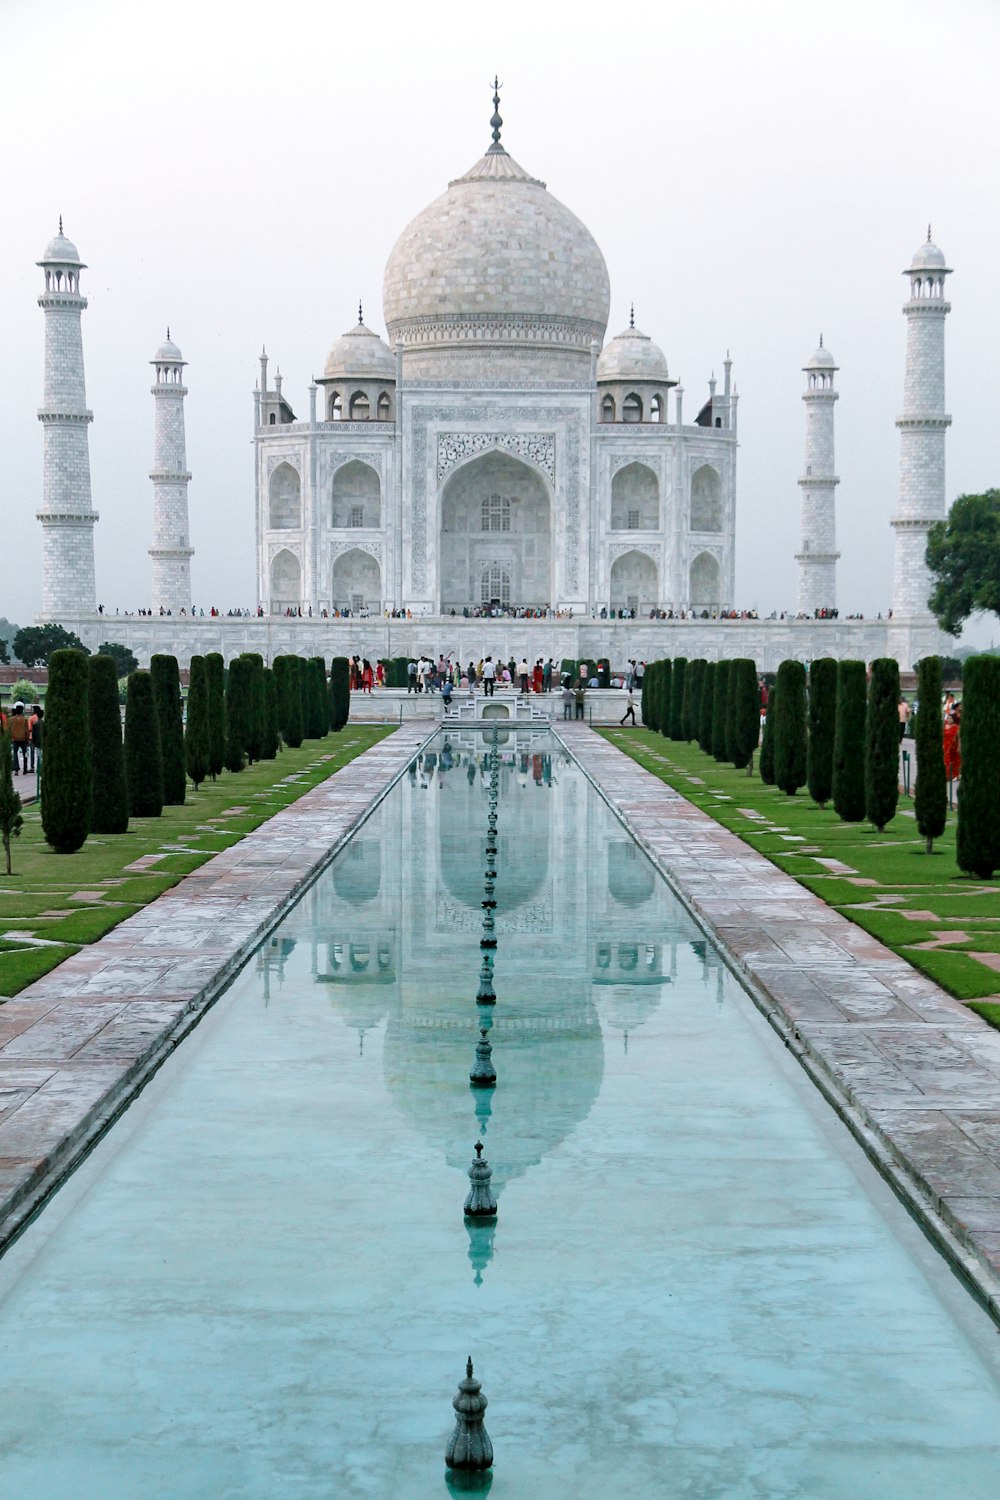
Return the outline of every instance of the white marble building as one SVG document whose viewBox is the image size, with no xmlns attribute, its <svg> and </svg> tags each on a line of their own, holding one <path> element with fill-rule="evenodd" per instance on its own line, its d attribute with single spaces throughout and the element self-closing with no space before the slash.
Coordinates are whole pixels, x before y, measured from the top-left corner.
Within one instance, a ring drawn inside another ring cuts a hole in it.
<svg viewBox="0 0 1000 1500">
<path fill-rule="evenodd" d="M 604 344 L 610 305 L 609 277 L 601 250 L 584 225 L 505 151 L 495 114 L 489 151 L 404 229 L 388 258 L 382 287 L 387 343 L 361 321 L 336 341 L 309 395 L 309 420 L 297 421 L 278 381 L 269 386 L 265 356 L 255 397 L 258 596 L 267 613 L 409 610 L 418 615 L 448 616 L 493 603 L 590 615 L 594 611 L 716 611 L 733 605 L 737 411 L 728 357 L 721 393 L 714 384 L 694 422 L 684 423 L 682 394 L 659 347 L 633 324 Z"/>
</svg>

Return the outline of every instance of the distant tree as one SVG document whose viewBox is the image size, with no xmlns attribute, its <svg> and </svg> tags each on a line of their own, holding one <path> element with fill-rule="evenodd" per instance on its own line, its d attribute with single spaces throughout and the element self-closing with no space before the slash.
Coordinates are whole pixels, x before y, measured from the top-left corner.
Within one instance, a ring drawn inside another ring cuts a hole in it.
<svg viewBox="0 0 1000 1500">
<path fill-rule="evenodd" d="M 12 649 L 12 642 L 19 632 L 20 628 L 17 624 L 0 615 L 0 663 L 7 664 L 12 660 L 16 663 L 17 658 Z"/>
<path fill-rule="evenodd" d="M 659 665 L 659 675 L 657 681 L 657 728 L 663 737 L 669 737 L 670 731 L 670 709 L 672 693 L 673 664 L 670 658 L 661 658 Z"/>
<path fill-rule="evenodd" d="M 759 761 L 759 770 L 762 782 L 766 785 L 774 786 L 776 781 L 775 766 L 774 733 L 776 718 L 777 688 L 775 684 L 770 688 L 762 734 Z"/>
<path fill-rule="evenodd" d="M 117 679 L 125 678 L 139 666 L 138 659 L 130 649 L 121 643 L 105 642 L 98 647 L 99 654 L 111 657 L 115 663 Z"/>
<path fill-rule="evenodd" d="M 683 707 L 688 668 L 688 660 L 683 657 L 674 658 L 672 670 L 669 729 L 671 738 L 677 741 L 685 740 Z"/>
<path fill-rule="evenodd" d="M 266 667 L 263 674 L 264 686 L 265 720 L 265 738 L 262 759 L 274 760 L 281 746 L 277 691 L 274 670 Z"/>
<path fill-rule="evenodd" d="M 210 767 L 209 681 L 206 661 L 203 655 L 193 655 L 190 660 L 186 721 L 184 735 L 184 745 L 186 769 L 196 791 L 209 774 Z"/>
<path fill-rule="evenodd" d="M 7 665 L 10 659 L 7 647 L 7 639 L 0 638 L 0 664 Z"/>
<path fill-rule="evenodd" d="M 79 651 L 86 655 L 90 654 L 78 636 L 57 624 L 50 623 L 39 626 L 28 626 L 19 630 L 13 640 L 13 653 L 28 668 L 48 663 L 53 652 L 57 650 L 70 649 Z"/>
<path fill-rule="evenodd" d="M 45 707 L 41 813 L 42 827 L 46 840 L 56 853 L 74 853 L 84 844 L 90 827 L 92 784 L 88 700 L 88 670 L 85 652 L 70 648 L 54 650 L 48 660 L 49 678 Z"/>
<path fill-rule="evenodd" d="M 682 720 L 683 738 L 689 742 L 697 739 L 702 689 L 704 680 L 705 658 L 699 658 L 689 662 L 685 674 L 684 692 L 682 706 Z"/>
<path fill-rule="evenodd" d="M 242 772 L 246 762 L 248 740 L 250 735 L 250 714 L 251 670 L 249 664 L 243 656 L 237 656 L 229 665 L 226 689 L 227 744 L 225 766 L 232 773 Z"/>
<path fill-rule="evenodd" d="M 780 664 L 776 678 L 777 706 L 774 733 L 774 760 L 775 784 L 788 795 L 794 795 L 806 780 L 805 668 L 801 662 L 786 659 Z"/>
<path fill-rule="evenodd" d="M 943 753 L 942 696 L 942 663 L 938 656 L 927 656 L 917 664 L 917 695 L 918 709 L 913 726 L 917 766 L 917 777 L 914 795 L 914 808 L 918 830 L 926 841 L 926 853 L 932 853 L 934 839 L 942 836 L 946 827 L 948 799 L 946 774 Z"/>
<path fill-rule="evenodd" d="M 1000 863 L 1000 760 L 997 749 L 1000 739 L 1000 657 L 983 654 L 969 659 L 965 665 L 961 726 L 962 769 L 958 797 L 957 856 L 959 868 L 982 879 L 991 879 Z"/>
<path fill-rule="evenodd" d="M 963 683 L 963 663 L 960 658 L 951 656 L 939 657 L 942 682 L 952 682 Z"/>
<path fill-rule="evenodd" d="M 264 685 L 263 673 L 264 665 L 262 655 L 250 652 L 241 654 L 246 666 L 246 740 L 245 747 L 248 761 L 251 765 L 263 758 L 263 751 L 266 735 Z"/>
<path fill-rule="evenodd" d="M 864 775 L 865 781 L 866 817 L 880 834 L 895 814 L 898 800 L 899 776 L 899 729 L 898 706 L 900 694 L 898 663 L 892 658 L 879 658 L 872 661 L 866 716 Z"/>
<path fill-rule="evenodd" d="M 842 821 L 859 822 L 865 818 L 865 781 L 864 768 L 867 683 L 865 663 L 856 659 L 838 662 L 832 796 L 835 810 Z"/>
<path fill-rule="evenodd" d="M 4 851 L 7 877 L 12 875 L 11 845 L 13 839 L 19 837 L 23 824 L 21 799 L 13 785 L 13 752 L 10 734 L 5 730 L 0 736 L 0 841 Z"/>
<path fill-rule="evenodd" d="M 810 796 L 820 807 L 824 807 L 832 795 L 834 750 L 836 718 L 837 664 L 834 659 L 828 657 L 814 660 L 809 668 L 807 771 L 807 784 Z"/>
<path fill-rule="evenodd" d="M 205 662 L 208 685 L 209 772 L 212 780 L 216 779 L 224 767 L 228 735 L 227 730 L 225 696 L 225 670 L 224 659 L 220 653 L 208 653 L 205 657 Z"/>
<path fill-rule="evenodd" d="M 699 717 L 697 737 L 700 749 L 707 754 L 712 754 L 712 732 L 714 713 L 715 676 L 717 663 L 707 661 L 703 675 L 702 690 L 699 711 Z"/>
<path fill-rule="evenodd" d="M 330 726 L 333 731 L 338 732 L 345 727 L 349 719 L 350 709 L 350 686 L 349 663 L 347 657 L 334 657 L 331 663 L 329 683 L 330 713 Z"/>
<path fill-rule="evenodd" d="M 928 604 L 942 628 L 950 634 L 958 636 L 964 623 L 973 612 L 986 611 L 1000 616 L 1000 489 L 990 489 L 982 494 L 959 496 L 952 505 L 946 520 L 935 522 L 927 532 L 926 563 L 936 582 Z"/>
<path fill-rule="evenodd" d="M 128 831 L 128 791 L 125 769 L 117 665 L 111 656 L 102 652 L 87 658 L 89 734 L 92 772 L 92 807 L 89 832 L 104 835 L 122 834 Z M 44 721 L 47 732 L 48 721 Z"/>
<path fill-rule="evenodd" d="M 155 696 L 161 748 L 164 805 L 183 805 L 186 797 L 186 774 L 182 701 L 177 658 L 171 655 L 158 654 L 151 657 L 150 670 Z"/>
<path fill-rule="evenodd" d="M 727 712 L 727 755 L 737 769 L 747 768 L 747 775 L 752 775 L 754 754 L 757 748 L 760 735 L 760 697 L 755 662 L 748 658 L 736 658 L 730 664 Z"/>
<path fill-rule="evenodd" d="M 129 675 L 127 689 L 124 746 L 130 815 L 136 817 L 160 817 L 163 805 L 163 772 L 161 746 L 154 685 L 149 671 L 137 670 Z M 49 758 L 48 713 L 46 713 L 45 767 Z"/>
<path fill-rule="evenodd" d="M 330 728 L 330 709 L 325 660 L 322 656 L 316 656 L 309 659 L 306 665 L 309 684 L 309 738 L 318 739 L 326 737 Z"/>
<path fill-rule="evenodd" d="M 723 659 L 716 664 L 713 687 L 712 729 L 711 752 L 716 761 L 722 763 L 727 760 L 726 731 L 726 718 L 728 703 L 729 681 L 731 662 Z"/>
</svg>

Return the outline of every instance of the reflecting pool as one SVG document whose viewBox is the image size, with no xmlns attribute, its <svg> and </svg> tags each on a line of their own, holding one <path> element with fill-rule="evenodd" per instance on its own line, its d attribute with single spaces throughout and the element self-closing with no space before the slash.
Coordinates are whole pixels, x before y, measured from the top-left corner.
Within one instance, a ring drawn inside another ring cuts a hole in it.
<svg viewBox="0 0 1000 1500">
<path fill-rule="evenodd" d="M 913 1223 L 606 806 L 553 738 L 518 730 L 501 737 L 497 824 L 495 1007 L 478 1006 L 490 776 L 481 736 L 438 736 L 84 1165 L 0 1264 L 0 1442 L 4 1494 L 73 1500 L 268 1500 L 443 1499 L 452 1399 L 470 1353 L 490 1403 L 485 1420 L 497 1455 L 490 1494 L 503 1500 L 604 1500 L 620 1496 L 994 1500 L 1000 1492 L 1000 1370 L 996 1331 Z M 493 1169 L 497 1223 L 467 1225 L 462 1209 L 477 1139 Z M 480 1025 L 489 1027 L 496 1090 L 469 1087 Z"/>
</svg>

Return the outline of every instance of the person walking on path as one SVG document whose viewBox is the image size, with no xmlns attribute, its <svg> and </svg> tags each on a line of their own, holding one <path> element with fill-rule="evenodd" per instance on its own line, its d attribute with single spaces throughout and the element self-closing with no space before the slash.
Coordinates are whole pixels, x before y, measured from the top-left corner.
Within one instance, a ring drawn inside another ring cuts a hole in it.
<svg viewBox="0 0 1000 1500">
<path fill-rule="evenodd" d="M 494 688 L 496 669 L 491 656 L 487 656 L 483 664 L 482 673 L 484 696 L 494 696 Z"/>
<path fill-rule="evenodd" d="M 631 718 L 632 725 L 635 726 L 636 721 L 635 714 L 635 702 L 632 690 L 629 687 L 627 705 L 625 713 L 620 721 L 620 725 L 624 727 L 627 718 Z"/>
<path fill-rule="evenodd" d="M 10 735 L 12 744 L 13 764 L 13 774 L 19 774 L 19 757 L 24 775 L 28 773 L 28 757 L 29 739 L 28 720 L 24 713 L 24 703 L 18 702 L 13 705 L 10 721 Z"/>
<path fill-rule="evenodd" d="M 573 714 L 574 696 L 573 690 L 567 679 L 562 689 L 563 715 L 564 720 L 570 720 Z"/>
</svg>

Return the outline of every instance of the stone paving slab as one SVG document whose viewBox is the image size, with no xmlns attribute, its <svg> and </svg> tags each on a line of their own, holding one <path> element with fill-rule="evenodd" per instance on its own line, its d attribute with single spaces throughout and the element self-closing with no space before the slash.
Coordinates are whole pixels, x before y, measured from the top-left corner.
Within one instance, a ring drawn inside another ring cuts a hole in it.
<svg viewBox="0 0 1000 1500">
<path fill-rule="evenodd" d="M 415 721 L 389 736 L 233 845 L 211 858 L 170 890 L 0 1006 L 0 1248 L 12 1238 L 217 997 L 263 937 L 415 755 L 435 726 Z"/>
<path fill-rule="evenodd" d="M 681 796 L 583 724 L 558 724 L 560 738 L 692 911 L 703 921 L 762 1009 L 842 1115 L 869 1154 L 1000 1321 L 1000 1034 L 959 1002 Z"/>
</svg>

